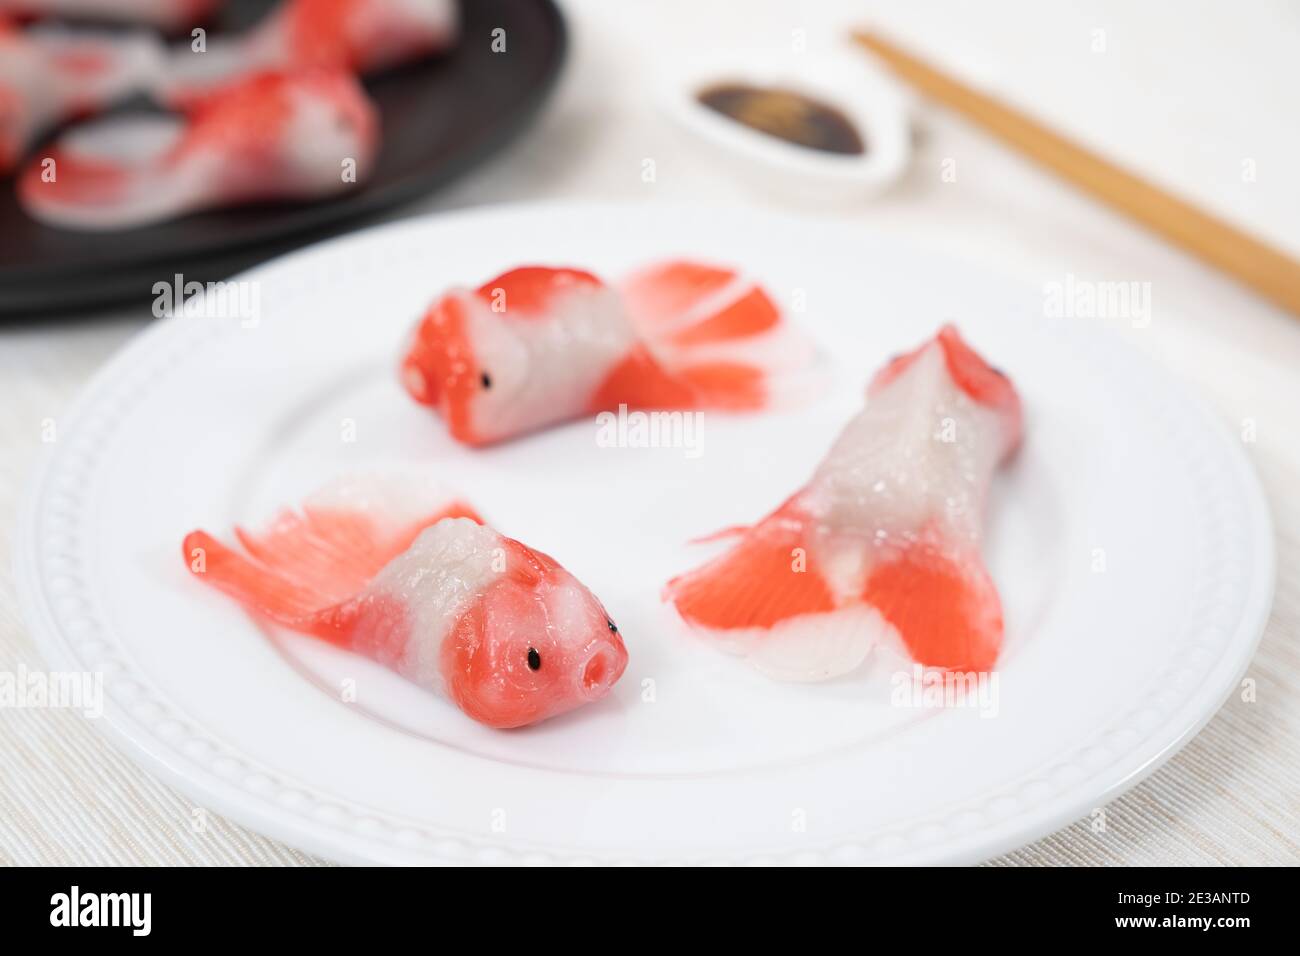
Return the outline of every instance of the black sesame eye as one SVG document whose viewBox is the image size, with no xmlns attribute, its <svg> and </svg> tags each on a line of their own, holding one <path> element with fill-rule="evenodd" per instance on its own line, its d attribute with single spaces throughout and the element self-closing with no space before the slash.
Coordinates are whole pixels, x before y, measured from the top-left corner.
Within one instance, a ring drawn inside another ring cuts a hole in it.
<svg viewBox="0 0 1300 956">
<path fill-rule="evenodd" d="M 618 629 L 614 622 L 611 619 L 607 618 L 607 624 L 610 631 L 614 633 L 618 633 Z"/>
<path fill-rule="evenodd" d="M 486 372 L 481 372 L 480 379 L 481 384 L 484 389 L 490 389 L 492 385 L 492 380 L 490 375 Z"/>
<path fill-rule="evenodd" d="M 989 368 L 993 373 L 1000 377 L 1005 379 L 1006 375 L 1000 368 L 990 365 Z"/>
<path fill-rule="evenodd" d="M 530 647 L 528 650 L 527 661 L 528 665 L 531 670 L 536 671 L 540 669 L 542 663 L 540 655 L 535 648 Z"/>
</svg>

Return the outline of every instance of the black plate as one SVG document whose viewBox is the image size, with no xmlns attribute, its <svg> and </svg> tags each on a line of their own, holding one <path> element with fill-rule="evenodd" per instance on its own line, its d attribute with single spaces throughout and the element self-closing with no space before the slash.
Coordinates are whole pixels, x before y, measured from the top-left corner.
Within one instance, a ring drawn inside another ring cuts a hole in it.
<svg viewBox="0 0 1300 956">
<path fill-rule="evenodd" d="M 554 84 L 564 57 L 566 37 L 563 21 L 552 0 L 470 0 L 462 4 L 462 36 L 456 48 L 445 56 L 405 67 L 365 82 L 381 113 L 382 145 L 374 174 L 362 188 L 337 199 L 301 205 L 274 204 L 198 214 L 156 225 L 105 233 L 81 232 L 51 228 L 35 222 L 18 207 L 11 180 L 0 180 L 0 315 L 100 306 L 147 294 L 153 283 L 179 272 L 194 281 L 215 280 L 282 251 L 342 230 L 344 224 L 433 190 L 504 146 L 535 114 Z M 257 21 L 275 0 L 228 0 L 218 30 L 238 29 Z M 491 52 L 492 30 L 505 29 L 506 52 Z"/>
</svg>

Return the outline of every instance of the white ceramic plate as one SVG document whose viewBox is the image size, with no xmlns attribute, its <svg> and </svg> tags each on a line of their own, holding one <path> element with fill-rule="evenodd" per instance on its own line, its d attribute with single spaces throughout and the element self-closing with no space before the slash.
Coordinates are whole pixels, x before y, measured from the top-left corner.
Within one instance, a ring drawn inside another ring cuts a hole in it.
<svg viewBox="0 0 1300 956">
<path fill-rule="evenodd" d="M 1043 290 L 1004 282 L 862 229 L 751 215 L 631 206 L 544 206 L 480 211 L 389 225 L 298 252 L 245 275 L 260 288 L 260 323 L 190 316 L 158 322 L 99 373 L 65 422 L 22 515 L 14 565 L 29 624 L 54 667 L 105 673 L 105 725 L 132 756 L 206 807 L 307 850 L 340 860 L 398 862 L 703 861 L 970 862 L 998 854 L 1089 814 L 1154 769 L 1209 720 L 1246 668 L 1266 618 L 1273 582 L 1271 534 L 1263 496 L 1241 450 L 1202 407 L 1097 323 L 1043 318 Z M 986 554 L 1005 603 L 1008 633 L 995 702 L 983 708 L 906 708 L 893 696 L 896 662 L 875 659 L 862 673 L 825 685 L 777 685 L 687 633 L 657 598 L 662 581 L 708 554 L 688 538 L 762 515 L 804 481 L 859 400 L 866 379 L 889 355 L 930 335 L 942 320 L 955 320 L 972 342 L 1016 379 L 1027 408 L 1027 443 L 992 493 Z M 608 700 L 522 732 L 492 732 L 377 666 L 295 635 L 271 634 L 187 575 L 179 550 L 184 532 L 258 519 L 340 473 L 388 469 L 426 472 L 465 493 L 499 529 L 552 553 L 602 598 L 620 624 L 632 657 L 626 675 Z M 523 261 L 578 264 L 614 277 L 637 263 L 679 253 L 744 265 L 792 310 L 827 355 L 825 393 L 807 408 L 764 416 L 705 419 L 698 458 L 678 449 L 598 448 L 594 422 L 581 422 L 486 452 L 457 448 L 438 422 L 406 399 L 393 374 L 399 343 L 426 301 L 445 284 L 480 281 Z"/>
</svg>

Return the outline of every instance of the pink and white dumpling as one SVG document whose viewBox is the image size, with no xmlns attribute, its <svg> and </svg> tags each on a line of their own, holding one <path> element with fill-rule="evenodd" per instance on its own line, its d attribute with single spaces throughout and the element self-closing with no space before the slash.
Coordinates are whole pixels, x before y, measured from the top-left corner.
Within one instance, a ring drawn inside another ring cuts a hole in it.
<svg viewBox="0 0 1300 956">
<path fill-rule="evenodd" d="M 205 21 L 216 9 L 223 0 L 0 0 L 0 15 L 10 15 L 22 19 L 44 19 L 49 18 L 135 24 L 155 27 L 169 33 Z"/>
<path fill-rule="evenodd" d="M 112 117 L 68 132 L 43 154 L 34 157 L 18 183 L 19 202 L 30 215 L 48 224 L 71 229 L 114 230 L 155 223 L 196 211 L 266 201 L 304 201 L 335 196 L 361 184 L 371 171 L 379 144 L 378 113 L 353 75 L 337 71 L 313 71 L 288 75 L 271 73 L 255 76 L 226 89 L 183 117 Z"/>
<path fill-rule="evenodd" d="M 189 105 L 252 73 L 265 70 L 290 71 L 311 68 L 344 69 L 362 76 L 429 56 L 449 48 L 458 36 L 459 10 L 454 0 L 285 0 L 249 31 L 237 37 L 207 37 L 201 49 L 186 43 L 173 52 L 154 93 L 161 102 L 172 107 Z"/>
<path fill-rule="evenodd" d="M 468 717 L 493 728 L 519 728 L 597 702 L 608 695 L 627 667 L 628 653 L 616 625 L 599 600 L 556 560 L 483 524 L 471 506 L 456 497 L 405 482 L 359 477 L 338 481 L 310 497 L 299 510 L 285 510 L 262 532 L 234 529 L 238 545 L 228 545 L 199 529 L 184 537 L 183 558 L 194 577 L 229 596 L 258 617 L 376 661 L 415 684 L 450 700 Z"/>
<path fill-rule="evenodd" d="M 41 27 L 22 29 L 0 15 L 0 175 L 14 169 L 43 133 L 63 122 L 93 116 L 135 92 L 149 88 L 162 64 L 162 51 L 155 38 L 143 34 L 125 35 Z"/>
</svg>

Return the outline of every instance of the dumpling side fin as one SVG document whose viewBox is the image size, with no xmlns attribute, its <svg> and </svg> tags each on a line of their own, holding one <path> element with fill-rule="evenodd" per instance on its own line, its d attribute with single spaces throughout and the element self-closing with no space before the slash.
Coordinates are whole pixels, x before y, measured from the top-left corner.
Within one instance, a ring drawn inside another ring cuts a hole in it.
<svg viewBox="0 0 1300 956">
<path fill-rule="evenodd" d="M 800 615 L 833 611 L 836 605 L 828 585 L 808 554 L 804 521 L 779 512 L 743 533 L 742 539 L 727 552 L 698 569 L 668 581 L 664 596 L 673 602 L 684 620 L 696 627 L 719 630 L 765 628 Z"/>
</svg>

